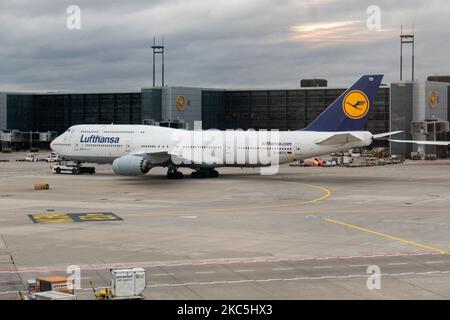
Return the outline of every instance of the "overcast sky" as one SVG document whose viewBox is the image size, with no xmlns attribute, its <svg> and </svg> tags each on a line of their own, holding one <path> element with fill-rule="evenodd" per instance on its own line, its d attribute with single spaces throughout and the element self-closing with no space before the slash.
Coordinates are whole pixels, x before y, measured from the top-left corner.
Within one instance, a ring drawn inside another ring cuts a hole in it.
<svg viewBox="0 0 450 320">
<path fill-rule="evenodd" d="M 172 86 L 195 86 L 223 88 L 298 88 L 300 79 L 313 77 L 329 79 L 329 85 L 348 85 L 363 73 L 385 73 L 385 82 L 397 81 L 399 77 L 399 36 L 401 23 L 409 28 L 414 21 L 416 34 L 416 79 L 423 80 L 429 75 L 450 74 L 450 0 L 370 0 L 127 0 L 0 0 L 0 91 L 58 90 L 63 91 L 137 91 L 152 84 L 152 56 L 150 46 L 152 37 L 159 39 L 164 35 L 166 50 L 166 84 Z M 368 18 L 367 9 L 372 4 L 381 8 L 381 31 L 369 30 L 366 24 Z M 69 15 L 66 11 L 69 5 L 78 5 L 81 10 L 81 30 L 69 30 L 66 25 Z M 410 58 L 406 57 L 406 77 L 410 77 Z"/>
</svg>

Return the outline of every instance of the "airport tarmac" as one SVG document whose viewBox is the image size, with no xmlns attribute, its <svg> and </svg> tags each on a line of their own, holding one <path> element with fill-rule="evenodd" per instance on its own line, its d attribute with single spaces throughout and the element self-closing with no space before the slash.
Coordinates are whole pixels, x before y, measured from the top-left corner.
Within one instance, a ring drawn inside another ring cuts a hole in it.
<svg viewBox="0 0 450 320">
<path fill-rule="evenodd" d="M 109 286 L 109 269 L 116 267 L 144 267 L 147 271 L 146 299 L 450 299 L 450 293 L 450 160 L 408 162 L 404 164 L 379 167 L 355 168 L 309 168 L 282 166 L 277 176 L 262 176 L 257 169 L 219 169 L 220 178 L 202 179 L 166 180 L 164 169 L 152 169 L 148 175 L 141 177 L 123 177 L 114 175 L 109 165 L 96 166 L 97 174 L 77 176 L 51 174 L 48 163 L 13 162 L 17 155 L 0 155 L 0 159 L 9 158 L 11 162 L 0 163 L 0 299 L 15 299 L 27 280 L 42 275 L 65 275 L 68 265 L 81 266 L 82 289 L 77 291 L 80 298 L 93 299 L 91 281 L 96 288 Z M 381 288 L 369 290 L 367 286 L 369 266 L 379 266 L 381 274 Z M 81 215 L 82 219 L 72 219 L 67 213 L 112 213 L 121 219 L 108 221 L 109 215 Z M 50 190 L 35 191 L 32 186 L 38 183 L 49 183 Z M 36 215 L 34 221 L 28 215 Z"/>
</svg>

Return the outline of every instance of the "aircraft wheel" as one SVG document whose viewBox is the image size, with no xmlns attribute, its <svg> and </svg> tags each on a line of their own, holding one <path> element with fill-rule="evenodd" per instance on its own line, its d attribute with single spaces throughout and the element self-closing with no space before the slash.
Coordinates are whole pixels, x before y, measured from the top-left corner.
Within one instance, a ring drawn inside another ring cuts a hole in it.
<svg viewBox="0 0 450 320">
<path fill-rule="evenodd" d="M 174 173 L 175 179 L 182 179 L 184 178 L 184 174 L 182 172 L 178 171 L 177 171 Z"/>
<path fill-rule="evenodd" d="M 193 171 L 191 174 L 191 178 L 200 178 L 200 175 L 198 171 Z"/>
<path fill-rule="evenodd" d="M 174 167 L 170 168 L 169 169 L 167 172 L 167 178 L 170 179 L 183 179 L 184 177 L 183 173 L 177 170 L 177 168 L 172 168 Z"/>
<path fill-rule="evenodd" d="M 213 169 L 209 171 L 209 176 L 213 178 L 217 178 L 219 175 L 218 171 Z"/>
<path fill-rule="evenodd" d="M 176 174 L 174 173 L 168 173 L 167 175 L 167 179 L 176 179 Z"/>
</svg>

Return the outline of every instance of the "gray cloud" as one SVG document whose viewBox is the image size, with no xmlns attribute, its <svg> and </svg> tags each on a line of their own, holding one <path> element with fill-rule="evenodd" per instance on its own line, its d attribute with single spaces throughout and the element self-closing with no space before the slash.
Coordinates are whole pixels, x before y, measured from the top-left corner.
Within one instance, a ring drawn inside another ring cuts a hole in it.
<svg viewBox="0 0 450 320">
<path fill-rule="evenodd" d="M 423 80 L 428 75 L 450 73 L 448 62 L 449 42 L 449 23 L 447 17 L 450 10 L 450 2 L 443 0 L 426 1 L 412 0 L 407 3 L 389 0 L 372 1 L 328 0 L 247 0 L 171 0 L 91 1 L 42 0 L 34 2 L 22 0 L 3 0 L 0 5 L 0 90 L 59 90 L 64 91 L 129 90 L 138 91 L 141 87 L 151 85 L 151 55 L 150 44 L 152 37 L 164 35 L 166 48 L 166 77 L 168 85 L 242 88 L 247 87 L 297 87 L 300 79 L 306 77 L 324 77 L 330 80 L 331 85 L 347 85 L 362 73 L 385 73 L 385 82 L 398 81 L 399 25 L 415 22 L 417 41 L 417 60 L 416 77 Z M 367 7 L 373 4 L 381 6 L 383 32 L 368 31 L 365 25 Z M 327 30 L 325 34 L 300 34 L 292 27 L 316 24 L 322 24 L 353 21 L 343 27 Z M 74 31 L 66 29 L 66 8 L 73 3 L 82 8 L 82 30 Z"/>
</svg>

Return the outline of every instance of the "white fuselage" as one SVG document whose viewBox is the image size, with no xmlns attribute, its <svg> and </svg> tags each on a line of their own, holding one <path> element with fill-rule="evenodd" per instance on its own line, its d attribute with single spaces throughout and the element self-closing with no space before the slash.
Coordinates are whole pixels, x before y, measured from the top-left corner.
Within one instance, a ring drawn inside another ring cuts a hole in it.
<svg viewBox="0 0 450 320">
<path fill-rule="evenodd" d="M 213 165 L 208 157 L 206 167 L 222 167 L 226 166 L 243 167 L 254 167 L 267 166 L 267 163 L 251 157 L 252 153 L 263 151 L 277 157 L 280 164 L 313 157 L 370 145 L 372 141 L 372 133 L 364 131 L 351 131 L 352 135 L 358 137 L 360 141 L 354 141 L 349 143 L 330 145 L 317 144 L 317 142 L 325 139 L 338 132 L 284 131 L 266 131 L 267 137 L 254 140 L 253 138 L 257 131 L 192 131 L 145 125 L 77 125 L 72 127 L 52 142 L 51 148 L 62 157 L 68 160 L 93 163 L 111 163 L 116 159 L 131 154 L 150 155 L 177 154 L 184 159 L 183 155 L 189 155 L 197 151 L 208 152 L 209 156 L 217 160 Z M 195 133 L 206 133 L 207 139 L 192 138 Z M 165 160 L 153 166 L 166 166 L 170 163 Z M 194 166 L 185 163 L 179 166 L 192 167 L 202 167 L 201 163 Z M 211 135 L 218 139 L 211 139 Z"/>
</svg>

